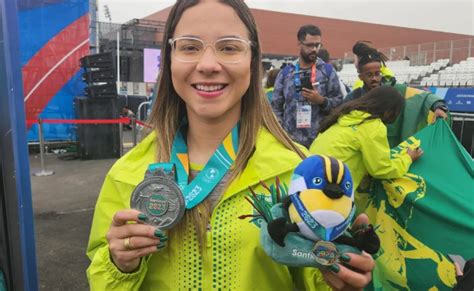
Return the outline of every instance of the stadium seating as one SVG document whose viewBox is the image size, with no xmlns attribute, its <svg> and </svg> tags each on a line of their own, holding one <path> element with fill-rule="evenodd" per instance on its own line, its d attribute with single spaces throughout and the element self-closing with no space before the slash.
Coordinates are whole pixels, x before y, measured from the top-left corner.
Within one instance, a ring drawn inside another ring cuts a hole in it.
<svg viewBox="0 0 474 291">
<path fill-rule="evenodd" d="M 452 87 L 474 86 L 474 57 L 469 57 L 457 64 L 450 65 L 449 59 L 440 59 L 428 65 L 420 66 L 410 66 L 410 60 L 389 61 L 385 64 L 393 71 L 398 82 L 417 86 L 419 85 L 425 87 L 429 86 Z M 345 84 L 351 87 L 358 78 L 358 73 L 353 63 L 343 64 L 342 69 L 338 74 Z M 281 58 L 267 58 L 263 61 L 270 62 L 274 68 L 280 68 L 282 64 L 295 61 L 297 59 Z"/>
<path fill-rule="evenodd" d="M 410 66 L 410 60 L 390 61 L 386 62 L 387 67 L 389 67 L 394 73 L 396 78 L 399 83 L 404 83 L 409 84 L 417 80 L 421 77 L 424 77 L 446 66 L 449 62 L 449 60 L 443 59 L 444 60 L 439 60 L 429 65 L 423 66 Z M 351 86 L 358 78 L 358 74 L 354 64 L 344 64 L 342 70 L 338 75 L 345 81 L 347 85 Z"/>
<path fill-rule="evenodd" d="M 443 86 L 447 87 L 452 86 L 474 86 L 474 57 L 468 57 L 467 59 L 462 61 L 459 63 L 441 70 L 437 74 L 433 74 L 429 76 L 424 78 L 421 82 L 421 86 Z"/>
</svg>

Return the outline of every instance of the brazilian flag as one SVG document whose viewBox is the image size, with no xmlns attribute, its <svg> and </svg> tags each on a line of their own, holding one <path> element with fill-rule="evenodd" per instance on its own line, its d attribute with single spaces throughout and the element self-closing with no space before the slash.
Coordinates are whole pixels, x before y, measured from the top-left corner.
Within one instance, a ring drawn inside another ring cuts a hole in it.
<svg viewBox="0 0 474 291">
<path fill-rule="evenodd" d="M 403 178 L 388 180 L 373 180 L 368 189 L 368 203 L 365 209 L 381 240 L 381 251 L 375 256 L 376 267 L 373 273 L 373 281 L 368 290 L 450 290 L 456 283 L 454 265 L 448 257 L 448 253 L 462 256 L 466 261 L 474 256 L 474 162 L 457 140 L 444 120 L 438 120 L 435 124 L 428 126 L 392 150 L 392 155 L 396 155 L 408 147 L 423 147 L 424 155 L 412 165 L 409 172 Z"/>
<path fill-rule="evenodd" d="M 393 123 L 387 125 L 387 133 L 390 147 L 395 147 L 403 141 L 410 137 L 429 124 L 431 124 L 433 119 L 434 113 L 430 110 L 433 104 L 442 99 L 431 92 L 418 89 L 402 84 L 395 84 L 393 87 L 403 96 L 405 97 L 406 103 L 404 109 Z"/>
</svg>

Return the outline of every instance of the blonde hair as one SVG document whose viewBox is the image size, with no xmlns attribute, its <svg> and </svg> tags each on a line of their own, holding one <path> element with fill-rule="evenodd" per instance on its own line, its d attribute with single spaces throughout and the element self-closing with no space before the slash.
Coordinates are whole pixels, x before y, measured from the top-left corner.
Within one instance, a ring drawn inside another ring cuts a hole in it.
<svg viewBox="0 0 474 291">
<path fill-rule="evenodd" d="M 304 153 L 296 146 L 280 125 L 273 112 L 264 94 L 261 82 L 262 78 L 261 57 L 260 44 L 255 21 L 249 9 L 242 0 L 223 0 L 222 2 L 232 7 L 249 31 L 249 37 L 252 43 L 251 50 L 252 55 L 251 64 L 251 75 L 250 86 L 242 98 L 238 154 L 228 181 L 235 179 L 244 169 L 254 151 L 258 132 L 263 125 L 281 144 L 297 153 L 301 158 L 305 157 Z M 157 161 L 167 163 L 170 159 L 173 141 L 181 121 L 186 115 L 185 104 L 176 92 L 172 84 L 171 75 L 171 48 L 167 40 L 173 37 L 175 28 L 183 12 L 200 1 L 181 0 L 176 2 L 169 15 L 163 39 L 162 57 L 156 102 L 153 107 L 149 121 L 157 137 Z M 183 233 L 188 222 L 195 226 L 199 242 L 203 246 L 205 241 L 207 224 L 210 218 L 212 205 L 208 199 L 192 209 L 186 211 L 185 219 L 171 232 Z"/>
</svg>

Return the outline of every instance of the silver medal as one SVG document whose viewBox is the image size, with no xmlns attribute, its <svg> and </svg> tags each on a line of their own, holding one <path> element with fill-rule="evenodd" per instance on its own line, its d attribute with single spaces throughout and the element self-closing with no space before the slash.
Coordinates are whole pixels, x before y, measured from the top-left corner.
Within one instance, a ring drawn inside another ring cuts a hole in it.
<svg viewBox="0 0 474 291">
<path fill-rule="evenodd" d="M 131 208 L 138 210 L 147 215 L 149 219 L 148 219 L 147 223 L 163 230 L 169 229 L 176 225 L 182 218 L 185 212 L 185 202 L 181 191 L 179 187 L 171 176 L 162 173 L 155 176 L 148 177 L 135 188 L 131 196 Z"/>
<path fill-rule="evenodd" d="M 339 254 L 337 248 L 333 243 L 326 241 L 318 241 L 315 245 L 313 249 L 313 254 L 314 252 L 316 262 L 324 266 L 328 266 L 338 262 Z"/>
</svg>

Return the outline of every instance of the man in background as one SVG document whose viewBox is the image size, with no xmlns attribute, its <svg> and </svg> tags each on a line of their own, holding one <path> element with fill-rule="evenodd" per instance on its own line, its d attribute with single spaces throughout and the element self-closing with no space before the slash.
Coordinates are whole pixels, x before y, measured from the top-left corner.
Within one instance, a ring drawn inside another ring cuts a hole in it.
<svg viewBox="0 0 474 291">
<path fill-rule="evenodd" d="M 312 25 L 305 25 L 300 28 L 297 34 L 297 46 L 300 52 L 300 57 L 294 64 L 290 64 L 281 70 L 277 77 L 271 103 L 274 111 L 278 119 L 282 126 L 292 138 L 296 142 L 308 147 L 312 142 L 318 133 L 319 125 L 322 118 L 328 114 L 330 110 L 341 104 L 343 96 L 341 92 L 338 77 L 332 65 L 326 63 L 317 57 L 319 51 L 322 46 L 321 30 L 316 26 Z"/>
</svg>

